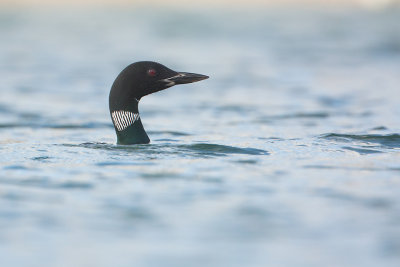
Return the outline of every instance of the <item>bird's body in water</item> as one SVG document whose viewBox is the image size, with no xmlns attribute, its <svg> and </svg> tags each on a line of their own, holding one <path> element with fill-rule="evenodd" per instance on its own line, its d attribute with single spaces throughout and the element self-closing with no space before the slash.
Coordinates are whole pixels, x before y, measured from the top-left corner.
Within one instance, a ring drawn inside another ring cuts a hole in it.
<svg viewBox="0 0 400 267">
<path fill-rule="evenodd" d="M 142 97 L 168 88 L 175 85 L 180 84 L 190 83 L 206 79 L 208 76 L 198 74 L 174 71 L 156 62 L 144 61 L 134 63 L 126 67 L 117 77 L 112 86 L 109 97 L 109 106 L 111 118 L 117 135 L 117 143 L 122 145 L 135 144 L 146 144 L 150 142 L 149 138 L 143 127 L 139 113 L 138 106 L 139 102 Z"/>
</svg>

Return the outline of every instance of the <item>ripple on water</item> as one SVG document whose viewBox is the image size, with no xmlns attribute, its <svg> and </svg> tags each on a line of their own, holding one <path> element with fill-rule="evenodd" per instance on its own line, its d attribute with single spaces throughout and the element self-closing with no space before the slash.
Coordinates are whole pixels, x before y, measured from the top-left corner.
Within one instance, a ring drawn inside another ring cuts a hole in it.
<svg viewBox="0 0 400 267">
<path fill-rule="evenodd" d="M 46 156 L 37 156 L 39 157 L 35 157 L 31 158 L 32 160 L 37 161 L 45 161 L 51 158 L 52 157 Z"/>
<path fill-rule="evenodd" d="M 327 112 L 322 111 L 318 112 L 300 112 L 285 114 L 273 115 L 267 116 L 263 116 L 256 121 L 258 122 L 268 122 L 278 120 L 302 119 L 324 119 L 328 118 L 333 114 L 331 114 Z"/>
<path fill-rule="evenodd" d="M 48 188 L 53 189 L 90 189 L 94 187 L 94 183 L 76 180 L 68 180 L 64 179 L 61 181 L 55 181 L 47 177 L 37 176 L 31 176 L 27 178 L 16 178 L 18 177 L 10 178 L 0 178 L 0 184 L 7 185 L 14 185 L 26 187 Z"/>
<path fill-rule="evenodd" d="M 11 113 L 11 108 L 10 110 L 9 106 L 5 105 L 1 103 L 0 104 L 0 113 L 4 113 L 9 114 Z"/>
<path fill-rule="evenodd" d="M 77 124 L 62 124 L 52 123 L 34 122 L 36 121 L 25 122 L 21 121 L 23 122 L 13 123 L 0 123 L 0 128 L 34 128 L 61 129 L 94 129 L 109 128 L 113 128 L 112 124 L 106 123 L 99 123 L 93 122 Z"/>
<path fill-rule="evenodd" d="M 259 149 L 247 147 L 248 148 L 243 148 L 231 146 L 221 145 L 217 144 L 199 143 L 200 144 L 181 145 L 177 146 L 179 147 L 193 151 L 196 151 L 201 153 L 213 155 L 220 154 L 228 155 L 229 154 L 237 154 L 258 155 L 270 155 L 267 151 Z"/>
<path fill-rule="evenodd" d="M 140 166 L 155 165 L 154 163 L 150 162 L 140 162 L 124 161 L 106 161 L 104 162 L 100 162 L 95 165 L 100 166 Z"/>
<path fill-rule="evenodd" d="M 15 165 L 11 165 L 5 166 L 2 168 L 5 170 L 35 170 L 35 168 L 28 167 L 23 165 L 18 165 L 19 164 Z"/>
<path fill-rule="evenodd" d="M 189 136 L 192 134 L 182 132 L 174 131 L 148 131 L 148 134 L 151 135 L 163 135 L 180 136 Z"/>
<path fill-rule="evenodd" d="M 400 168 L 392 167 L 381 168 L 379 167 L 363 167 L 351 166 L 331 165 L 304 165 L 303 168 L 310 169 L 329 170 L 339 170 L 358 171 L 366 171 L 377 172 L 396 171 L 400 171 Z"/>
<path fill-rule="evenodd" d="M 256 160 L 248 160 L 242 159 L 244 160 L 240 160 L 234 161 L 241 164 L 256 164 L 259 162 Z"/>
<path fill-rule="evenodd" d="M 330 188 L 320 188 L 315 190 L 315 194 L 323 196 L 328 198 L 337 199 L 342 201 L 351 202 L 355 204 L 364 205 L 369 207 L 372 208 L 387 209 L 393 206 L 393 202 L 388 199 L 380 197 L 364 197 L 358 196 L 341 191 Z"/>
<path fill-rule="evenodd" d="M 362 148 L 352 147 L 345 146 L 341 148 L 343 148 L 343 149 L 352 151 L 356 152 L 360 154 L 368 154 L 383 153 L 382 151 L 375 150 Z"/>
<path fill-rule="evenodd" d="M 346 142 L 359 141 L 359 142 L 368 143 L 378 144 L 381 146 L 389 148 L 400 148 L 400 134 L 390 134 L 386 135 L 374 134 L 362 134 L 358 135 L 354 134 L 346 134 L 328 133 L 330 134 L 325 134 L 319 137 L 321 138 L 331 140 Z"/>
<path fill-rule="evenodd" d="M 81 147 L 93 149 L 97 149 L 115 151 L 135 152 L 145 154 L 150 154 L 154 155 L 159 154 L 171 154 L 199 156 L 224 156 L 236 154 L 253 155 L 269 155 L 269 152 L 261 149 L 246 147 L 237 147 L 224 145 L 204 143 L 186 144 L 171 144 L 167 143 L 163 144 L 149 144 L 127 145 L 118 145 L 103 143 L 83 143 L 78 145 L 74 144 L 63 144 L 63 146 L 74 147 Z"/>
<path fill-rule="evenodd" d="M 336 107 L 334 108 L 342 107 L 348 105 L 351 101 L 351 97 L 347 96 L 343 97 L 334 97 L 322 96 L 318 98 L 318 102 L 325 106 L 330 107 Z"/>
<path fill-rule="evenodd" d="M 378 126 L 371 129 L 373 131 L 382 131 L 387 130 L 387 127 L 383 126 Z"/>
</svg>

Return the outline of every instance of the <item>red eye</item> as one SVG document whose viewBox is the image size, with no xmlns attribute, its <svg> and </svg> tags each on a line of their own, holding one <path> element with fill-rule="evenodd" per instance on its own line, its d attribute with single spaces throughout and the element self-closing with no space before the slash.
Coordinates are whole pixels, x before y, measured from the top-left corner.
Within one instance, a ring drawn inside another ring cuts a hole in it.
<svg viewBox="0 0 400 267">
<path fill-rule="evenodd" d="M 157 73 L 155 69 L 149 69 L 147 72 L 148 75 L 152 77 L 154 77 Z"/>
</svg>

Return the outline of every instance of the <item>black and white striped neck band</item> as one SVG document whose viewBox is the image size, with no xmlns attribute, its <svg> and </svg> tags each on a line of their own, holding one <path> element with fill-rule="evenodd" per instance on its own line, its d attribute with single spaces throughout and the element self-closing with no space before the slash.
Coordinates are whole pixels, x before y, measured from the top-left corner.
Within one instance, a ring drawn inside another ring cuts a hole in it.
<svg viewBox="0 0 400 267">
<path fill-rule="evenodd" d="M 134 113 L 129 111 L 125 111 L 119 110 L 121 111 L 113 111 L 111 114 L 113 122 L 115 126 L 118 131 L 122 131 L 124 130 L 135 123 L 139 118 L 139 113 Z"/>
</svg>

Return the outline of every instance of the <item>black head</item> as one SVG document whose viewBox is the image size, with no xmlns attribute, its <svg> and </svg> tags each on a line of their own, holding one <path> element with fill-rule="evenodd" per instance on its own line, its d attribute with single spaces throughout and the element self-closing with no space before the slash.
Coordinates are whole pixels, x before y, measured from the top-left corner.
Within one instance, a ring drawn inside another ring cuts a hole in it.
<svg viewBox="0 0 400 267">
<path fill-rule="evenodd" d="M 139 114 L 138 105 L 139 100 L 144 96 L 170 87 L 177 84 L 191 83 L 209 78 L 207 76 L 198 74 L 174 71 L 158 63 L 154 62 L 145 61 L 131 64 L 120 73 L 114 82 L 110 91 L 109 102 L 110 113 L 117 136 L 117 143 L 125 145 L 132 144 L 145 144 L 150 142 L 142 124 Z"/>
<path fill-rule="evenodd" d="M 110 111 L 115 110 L 125 109 L 131 106 L 133 102 L 138 102 L 142 97 L 165 89 L 177 84 L 191 83 L 209 78 L 207 76 L 193 73 L 177 72 L 172 70 L 156 62 L 143 61 L 134 63 L 126 67 L 118 76 L 114 82 L 111 89 L 109 101 L 110 107 Z"/>
</svg>

